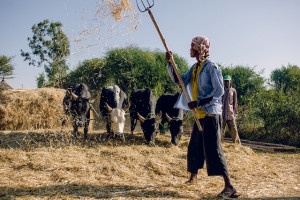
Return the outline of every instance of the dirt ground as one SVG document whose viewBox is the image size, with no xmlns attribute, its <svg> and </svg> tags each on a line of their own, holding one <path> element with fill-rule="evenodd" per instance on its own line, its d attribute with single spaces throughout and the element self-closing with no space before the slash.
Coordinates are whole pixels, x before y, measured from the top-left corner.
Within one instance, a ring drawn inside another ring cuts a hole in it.
<svg viewBox="0 0 300 200">
<path fill-rule="evenodd" d="M 126 131 L 125 136 L 125 142 L 118 138 L 106 141 L 104 131 L 91 131 L 87 140 L 83 140 L 81 136 L 73 137 L 70 130 L 59 129 L 57 130 L 45 130 L 14 132 L 8 131 L 0 132 L 0 199 L 216 199 L 216 195 L 223 189 L 223 182 L 221 177 L 208 177 L 205 169 L 199 171 L 198 183 L 194 185 L 183 184 L 188 178 L 186 162 L 186 155 L 189 137 L 184 135 L 178 146 L 170 145 L 170 134 L 158 135 L 155 148 L 146 145 L 142 134 L 138 131 L 132 135 Z M 299 165 L 300 153 L 270 153 L 253 151 L 250 147 L 226 143 L 223 146 L 233 184 L 241 195 L 238 199 L 300 199 L 300 169 Z"/>
</svg>

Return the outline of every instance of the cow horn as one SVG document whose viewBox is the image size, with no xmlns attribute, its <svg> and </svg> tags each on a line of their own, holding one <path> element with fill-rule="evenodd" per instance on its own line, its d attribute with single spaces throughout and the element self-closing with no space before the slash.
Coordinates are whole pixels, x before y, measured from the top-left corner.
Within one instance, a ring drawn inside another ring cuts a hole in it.
<svg viewBox="0 0 300 200">
<path fill-rule="evenodd" d="M 165 114 L 166 118 L 169 123 L 172 119 L 166 112 Z"/>
<path fill-rule="evenodd" d="M 72 92 L 70 92 L 73 100 L 77 100 L 78 96 L 76 95 L 71 91 Z"/>
<path fill-rule="evenodd" d="M 183 119 L 182 124 L 184 124 L 188 121 L 189 117 L 187 116 Z"/>
<path fill-rule="evenodd" d="M 89 103 L 94 103 L 95 99 L 96 99 L 97 95 L 95 95 L 89 98 Z"/>
<path fill-rule="evenodd" d="M 146 119 L 137 112 L 137 115 L 139 119 L 143 124 Z"/>
<path fill-rule="evenodd" d="M 107 112 L 111 113 L 113 109 L 106 103 L 105 104 L 105 108 L 109 111 Z"/>
<path fill-rule="evenodd" d="M 127 112 L 130 106 L 129 102 L 124 109 L 123 107 L 124 112 Z"/>
<path fill-rule="evenodd" d="M 157 115 L 159 116 L 156 116 L 155 121 L 156 122 L 161 119 L 162 115 L 162 111 L 159 111 L 161 112 Z"/>
</svg>

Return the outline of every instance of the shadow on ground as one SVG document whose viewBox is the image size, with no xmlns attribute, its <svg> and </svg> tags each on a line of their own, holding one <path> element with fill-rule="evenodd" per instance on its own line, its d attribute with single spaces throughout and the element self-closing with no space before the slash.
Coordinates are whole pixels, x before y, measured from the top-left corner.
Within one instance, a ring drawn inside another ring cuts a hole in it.
<svg viewBox="0 0 300 200">
<path fill-rule="evenodd" d="M 80 198 L 92 198 L 103 199 L 123 197 L 138 198 L 144 197 L 145 198 L 179 198 L 189 199 L 192 197 L 181 195 L 174 191 L 156 191 L 157 187 L 158 188 L 168 187 L 168 185 L 164 186 L 163 185 L 157 186 L 149 186 L 141 187 L 122 185 L 115 185 L 103 186 L 83 184 L 67 184 L 63 185 L 54 185 L 39 187 L 16 188 L 6 187 L 0 187 L 0 199 L 13 199 L 16 197 L 31 197 L 42 198 L 59 196 L 60 197 L 70 197 L 75 199 Z"/>
</svg>

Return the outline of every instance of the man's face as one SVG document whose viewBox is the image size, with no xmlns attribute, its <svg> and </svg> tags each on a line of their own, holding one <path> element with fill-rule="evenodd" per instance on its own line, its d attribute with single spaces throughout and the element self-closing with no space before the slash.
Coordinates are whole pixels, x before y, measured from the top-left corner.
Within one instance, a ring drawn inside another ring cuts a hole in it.
<svg viewBox="0 0 300 200">
<path fill-rule="evenodd" d="M 193 58 L 197 56 L 198 54 L 199 56 L 199 52 L 195 49 L 194 50 L 194 45 L 195 44 L 191 43 L 190 56 Z"/>
<path fill-rule="evenodd" d="M 227 88 L 231 87 L 230 86 L 230 80 L 224 80 L 224 86 Z"/>
</svg>

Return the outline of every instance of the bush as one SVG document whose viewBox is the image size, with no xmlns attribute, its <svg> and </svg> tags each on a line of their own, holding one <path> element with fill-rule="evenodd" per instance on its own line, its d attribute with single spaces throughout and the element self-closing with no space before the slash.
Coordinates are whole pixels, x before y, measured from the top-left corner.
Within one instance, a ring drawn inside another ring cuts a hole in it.
<svg viewBox="0 0 300 200">
<path fill-rule="evenodd" d="M 247 107 L 241 107 L 242 111 L 239 112 L 243 114 L 239 119 L 239 125 L 240 133 L 241 137 L 254 140 L 258 140 L 268 142 L 280 143 L 300 147 L 300 128 L 299 124 L 300 118 L 299 112 L 300 104 L 300 99 L 298 95 L 286 94 L 282 92 L 278 91 L 268 90 L 270 91 L 264 90 L 262 92 L 256 93 L 251 104 Z"/>
</svg>

